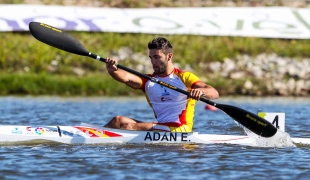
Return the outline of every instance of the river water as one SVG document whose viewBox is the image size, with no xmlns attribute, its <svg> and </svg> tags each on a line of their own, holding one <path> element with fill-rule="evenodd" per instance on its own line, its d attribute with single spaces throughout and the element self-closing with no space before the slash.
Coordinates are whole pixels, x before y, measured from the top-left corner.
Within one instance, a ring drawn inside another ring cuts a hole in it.
<svg viewBox="0 0 310 180">
<path fill-rule="evenodd" d="M 48 143 L 42 144 L 0 145 L 0 179 L 35 179 L 39 178 L 50 179 L 175 179 L 239 179 L 243 178 L 252 179 L 308 179 L 310 175 L 310 145 L 298 145 L 294 147 L 277 148 L 273 147 L 253 147 L 237 145 L 214 144 L 202 145 L 124 145 L 72 145 Z M 83 122 L 98 125 L 103 125 L 115 115 L 123 115 L 146 121 L 154 121 L 152 112 L 144 98 L 72 98 L 50 97 L 0 97 L 0 118 L 1 124 L 18 125 L 78 125 Z M 286 120 L 286 131 L 292 137 L 305 137 L 310 138 L 310 98 L 268 98 L 236 97 L 234 98 L 220 98 L 217 102 L 234 105 L 255 113 L 261 110 L 265 112 L 285 112 Z M 194 131 L 201 133 L 222 134 L 245 135 L 244 130 L 237 125 L 230 117 L 220 111 L 206 111 L 204 103 L 198 102 L 196 107 Z"/>
</svg>

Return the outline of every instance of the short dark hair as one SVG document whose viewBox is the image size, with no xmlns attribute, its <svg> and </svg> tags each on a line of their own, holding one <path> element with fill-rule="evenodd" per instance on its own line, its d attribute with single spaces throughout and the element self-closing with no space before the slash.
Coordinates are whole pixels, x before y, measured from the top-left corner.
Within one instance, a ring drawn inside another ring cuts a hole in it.
<svg viewBox="0 0 310 180">
<path fill-rule="evenodd" d="M 162 50 L 164 54 L 172 53 L 173 51 L 172 45 L 170 43 L 166 38 L 162 37 L 156 37 L 158 38 L 154 38 L 153 40 L 148 43 L 148 48 L 151 49 L 157 49 Z"/>
</svg>

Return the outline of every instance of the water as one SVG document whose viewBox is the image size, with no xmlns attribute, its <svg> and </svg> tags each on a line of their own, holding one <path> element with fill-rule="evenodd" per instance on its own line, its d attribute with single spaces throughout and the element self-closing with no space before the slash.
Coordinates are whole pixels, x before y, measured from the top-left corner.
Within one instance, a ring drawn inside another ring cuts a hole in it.
<svg viewBox="0 0 310 180">
<path fill-rule="evenodd" d="M 310 175 L 310 146 L 303 146 L 278 148 L 270 147 L 254 147 L 235 145 L 214 144 L 208 145 L 172 145 L 168 146 L 160 145 L 71 145 L 52 143 L 0 146 L 0 179 L 32 179 L 40 177 L 46 179 L 160 179 L 239 179 L 243 178 L 254 179 L 308 179 Z M 143 98 L 70 98 L 48 97 L 1 97 L 0 102 L 0 118 L 1 124 L 20 125 L 77 125 L 82 122 L 100 125 L 104 124 L 115 115 L 123 115 L 146 121 L 153 121 L 153 113 Z M 310 126 L 310 98 L 241 98 L 221 98 L 218 102 L 237 106 L 255 113 L 260 110 L 267 112 L 286 112 L 286 131 L 292 137 L 305 137 L 310 138 L 309 130 Z M 206 111 L 204 103 L 199 102 L 196 107 L 194 131 L 202 133 L 245 135 L 244 130 L 237 125 L 230 117 L 220 111 Z"/>
</svg>

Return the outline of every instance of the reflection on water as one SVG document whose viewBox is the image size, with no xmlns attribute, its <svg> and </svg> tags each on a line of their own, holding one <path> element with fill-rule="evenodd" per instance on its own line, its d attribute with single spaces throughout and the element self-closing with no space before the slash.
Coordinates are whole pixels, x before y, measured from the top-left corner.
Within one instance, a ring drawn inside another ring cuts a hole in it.
<svg viewBox="0 0 310 180">
<path fill-rule="evenodd" d="M 310 176 L 309 153 L 309 146 L 298 145 L 281 148 L 253 147 L 247 146 L 218 144 L 200 145 L 147 145 L 143 144 L 125 145 L 110 144 L 106 145 L 71 145 L 48 142 L 36 142 L 32 144 L 6 145 L 0 145 L 0 158 L 1 162 L 0 173 L 4 179 L 31 179 L 42 177 L 49 179 L 103 179 L 190 179 L 221 179 L 225 178 L 236 179 L 247 177 L 251 179 L 266 179 L 272 177 L 279 179 L 306 179 Z M 82 122 L 98 125 L 102 125 L 115 115 L 123 115 L 146 121 L 154 121 L 153 113 L 143 98 L 71 98 L 49 97 L 1 97 L 0 102 L 0 116 L 1 124 L 20 125 L 78 125 Z M 260 110 L 267 112 L 286 112 L 286 132 L 292 137 L 310 137 L 309 131 L 310 127 L 310 99 L 296 98 L 240 98 L 220 98 L 218 102 L 237 106 L 255 113 Z M 206 111 L 204 103 L 198 102 L 196 109 L 194 130 L 200 133 L 245 135 L 246 133 L 228 116 L 220 111 Z"/>
</svg>

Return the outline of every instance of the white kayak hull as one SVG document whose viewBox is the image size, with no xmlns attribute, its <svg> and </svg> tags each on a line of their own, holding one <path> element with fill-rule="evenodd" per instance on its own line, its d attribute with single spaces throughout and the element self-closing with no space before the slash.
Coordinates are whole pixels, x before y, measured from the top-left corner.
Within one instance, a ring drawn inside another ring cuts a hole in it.
<svg viewBox="0 0 310 180">
<path fill-rule="evenodd" d="M 30 141 L 44 140 L 68 144 L 116 144 L 133 143 L 166 144 L 232 144 L 252 146 L 254 144 L 253 139 L 247 136 L 230 135 L 200 134 L 196 132 L 188 133 L 161 132 L 143 131 L 133 131 L 105 128 L 87 124 L 84 124 L 79 126 L 18 126 L 4 125 L 0 126 L 0 143 L 16 143 Z M 291 138 L 294 143 L 303 144 L 310 144 L 310 138 Z"/>
</svg>

